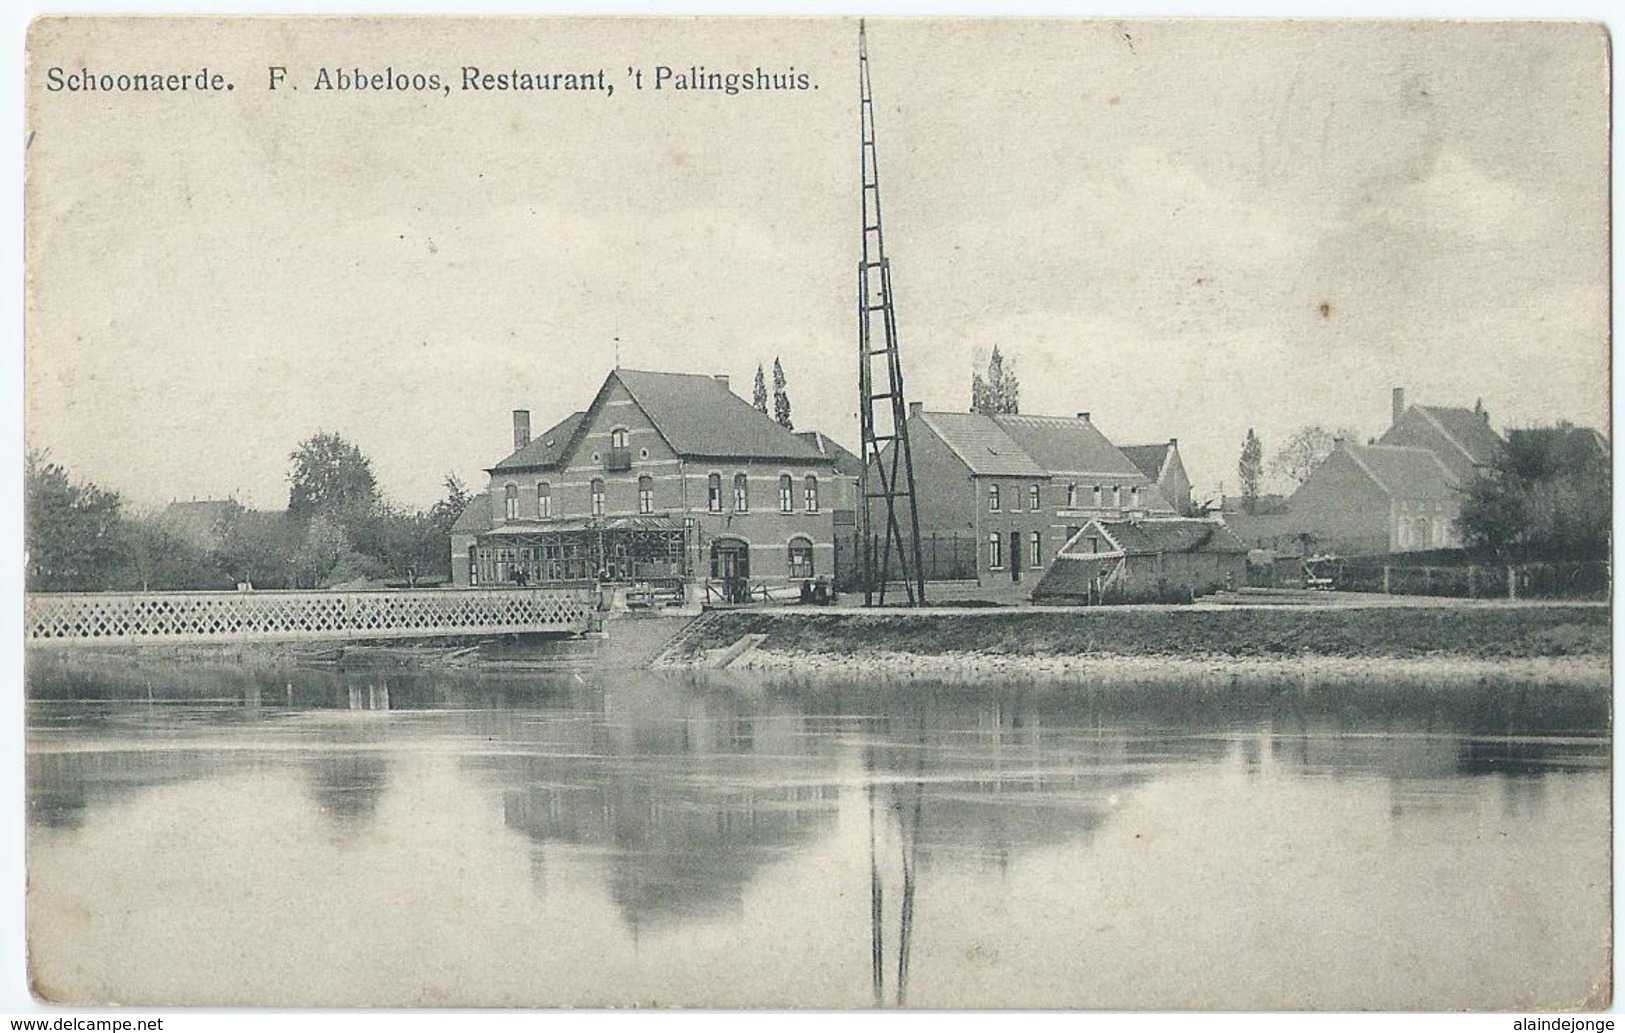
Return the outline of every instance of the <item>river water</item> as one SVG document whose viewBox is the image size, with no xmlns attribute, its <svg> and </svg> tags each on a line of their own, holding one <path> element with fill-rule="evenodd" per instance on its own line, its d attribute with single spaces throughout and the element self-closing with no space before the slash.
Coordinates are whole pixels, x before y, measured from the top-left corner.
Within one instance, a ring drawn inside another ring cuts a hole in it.
<svg viewBox="0 0 1625 1033">
<path fill-rule="evenodd" d="M 27 748 L 30 954 L 39 991 L 72 1002 L 286 1005 L 409 1004 L 1076 1006 L 1099 1008 L 1535 1008 L 1606 1002 L 1610 935 L 1610 795 L 1606 699 L 1550 687 L 1346 689 L 1297 683 L 1228 693 L 1201 686 L 774 684 L 721 675 L 512 675 L 31 669 Z"/>
</svg>

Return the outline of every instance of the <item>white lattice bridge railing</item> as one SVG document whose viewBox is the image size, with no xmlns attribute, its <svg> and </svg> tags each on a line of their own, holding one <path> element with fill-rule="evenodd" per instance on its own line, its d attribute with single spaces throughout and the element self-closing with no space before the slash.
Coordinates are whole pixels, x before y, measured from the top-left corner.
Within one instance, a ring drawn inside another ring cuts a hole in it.
<svg viewBox="0 0 1625 1033">
<path fill-rule="evenodd" d="M 29 645 L 224 642 L 318 639 L 380 639 L 520 633 L 580 633 L 591 628 L 596 600 L 593 587 L 564 587 L 418 590 L 359 592 L 300 591 L 30 594 L 25 599 L 25 642 Z"/>
</svg>

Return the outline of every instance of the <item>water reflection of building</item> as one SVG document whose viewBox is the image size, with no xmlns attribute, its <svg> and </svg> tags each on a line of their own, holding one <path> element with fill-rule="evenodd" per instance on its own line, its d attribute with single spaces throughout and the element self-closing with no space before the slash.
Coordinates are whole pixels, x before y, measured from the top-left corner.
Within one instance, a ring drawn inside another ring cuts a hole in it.
<svg viewBox="0 0 1625 1033">
<path fill-rule="evenodd" d="M 798 714 L 763 699 L 705 697 L 666 679 L 632 677 L 603 693 L 602 717 L 589 721 L 569 713 L 509 724 L 502 753 L 471 758 L 464 764 L 501 788 L 505 823 L 535 841 L 607 851 L 608 890 L 628 923 L 635 926 L 701 918 L 736 910 L 756 872 L 832 829 L 838 803 L 834 751 L 807 732 Z"/>
</svg>

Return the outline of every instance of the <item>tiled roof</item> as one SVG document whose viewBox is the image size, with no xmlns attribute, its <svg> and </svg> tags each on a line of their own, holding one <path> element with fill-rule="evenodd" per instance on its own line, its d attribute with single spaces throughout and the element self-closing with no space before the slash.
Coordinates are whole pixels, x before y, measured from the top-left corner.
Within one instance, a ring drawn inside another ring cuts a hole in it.
<svg viewBox="0 0 1625 1033">
<path fill-rule="evenodd" d="M 1104 556 L 1058 556 L 1035 587 L 1032 596 L 1035 601 L 1055 600 L 1086 597 L 1091 592 L 1091 582 L 1098 577 L 1103 579 L 1123 559 L 1119 554 Z"/>
<path fill-rule="evenodd" d="M 1051 473 L 1069 472 L 1137 477 L 1141 472 L 1091 421 L 1075 418 L 1046 416 L 998 415 L 991 418 L 1021 447 L 1036 465 Z"/>
<path fill-rule="evenodd" d="M 482 492 L 472 497 L 452 526 L 451 534 L 479 534 L 490 530 L 493 525 L 490 493 Z"/>
<path fill-rule="evenodd" d="M 859 477 L 862 473 L 862 460 L 820 431 L 804 431 L 795 433 L 797 437 L 810 444 L 823 455 L 830 460 L 838 472 L 846 476 Z"/>
<path fill-rule="evenodd" d="M 556 467 L 586 413 L 577 411 L 532 440 L 525 446 L 495 465 L 492 471 L 507 471 L 538 470 Z"/>
<path fill-rule="evenodd" d="M 1195 518 L 1150 518 L 1137 520 L 1092 521 L 1063 547 L 1061 555 L 1087 556 L 1092 554 L 1073 550 L 1073 544 L 1088 536 L 1092 527 L 1099 527 L 1109 539 L 1126 555 L 1155 555 L 1161 553 L 1205 552 L 1244 553 L 1249 549 L 1228 527 L 1217 521 Z"/>
<path fill-rule="evenodd" d="M 927 412 L 921 418 L 975 474 L 987 476 L 1048 476 L 1059 473 L 1096 474 L 1140 478 L 1140 470 L 1089 421 L 1063 417 Z"/>
<path fill-rule="evenodd" d="M 1501 441 L 1484 416 L 1470 409 L 1457 407 L 1415 406 L 1451 439 L 1456 442 L 1474 463 L 1485 466 L 1490 464 Z"/>
<path fill-rule="evenodd" d="M 822 457 L 815 448 L 730 391 L 724 383 L 708 375 L 642 371 L 619 369 L 609 375 L 618 378 L 669 444 L 681 456 L 754 459 L 818 460 Z"/>
<path fill-rule="evenodd" d="M 1161 444 L 1143 445 L 1127 445 L 1119 447 L 1119 451 L 1144 475 L 1153 481 L 1159 478 L 1172 445 L 1166 442 Z"/>
<path fill-rule="evenodd" d="M 1460 489 L 1457 480 L 1434 452 L 1426 448 L 1386 445 L 1361 446 L 1344 444 L 1344 448 L 1352 460 L 1393 498 L 1409 498 L 1444 499 L 1456 495 Z"/>
<path fill-rule="evenodd" d="M 920 414 L 922 419 L 971 470 L 973 474 L 988 476 L 1047 476 L 1047 472 L 993 419 L 981 413 L 955 413 L 928 412 Z"/>
</svg>

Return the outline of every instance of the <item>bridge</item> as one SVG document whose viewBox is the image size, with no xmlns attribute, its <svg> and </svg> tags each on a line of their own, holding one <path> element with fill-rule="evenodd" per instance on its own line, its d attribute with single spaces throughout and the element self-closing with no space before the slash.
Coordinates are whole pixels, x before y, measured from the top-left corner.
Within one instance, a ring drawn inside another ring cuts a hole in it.
<svg viewBox="0 0 1625 1033">
<path fill-rule="evenodd" d="M 598 596 L 594 582 L 537 587 L 359 591 L 272 591 L 28 594 L 24 602 L 26 646 L 59 647 L 93 644 L 161 644 L 473 637 L 518 633 L 580 634 L 592 628 Z"/>
</svg>

